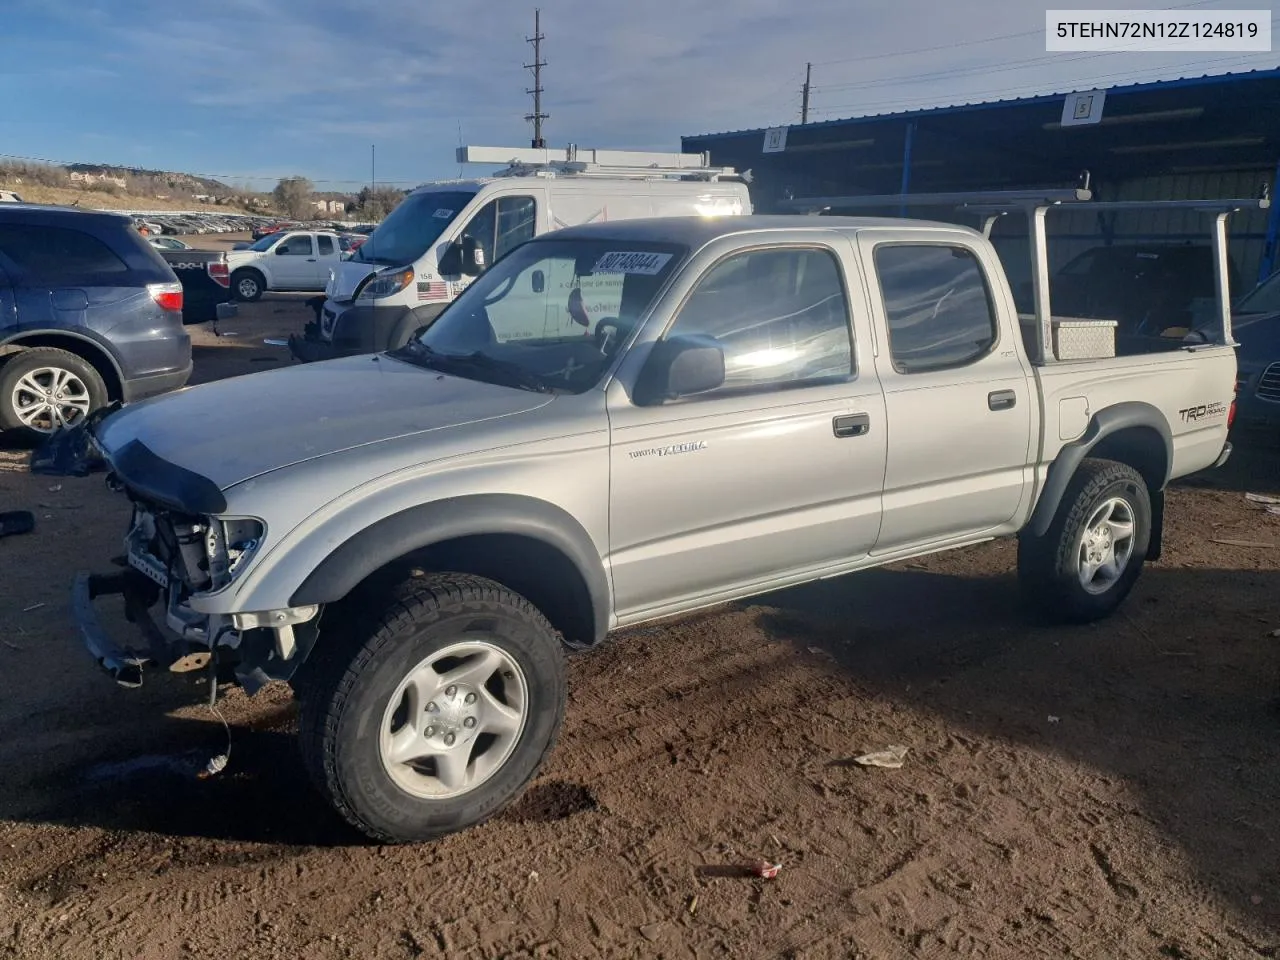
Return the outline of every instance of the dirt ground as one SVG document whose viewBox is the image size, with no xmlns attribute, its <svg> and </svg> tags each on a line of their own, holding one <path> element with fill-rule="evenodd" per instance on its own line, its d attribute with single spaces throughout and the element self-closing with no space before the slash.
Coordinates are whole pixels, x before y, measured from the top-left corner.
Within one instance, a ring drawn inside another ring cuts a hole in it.
<svg viewBox="0 0 1280 960">
<path fill-rule="evenodd" d="M 1280 495 L 1280 452 L 1249 446 L 1215 474 L 1180 484 L 1169 497 L 1166 557 L 1148 569 L 1120 615 L 1088 629 L 1034 627 L 1016 607 L 1012 544 L 993 544 L 772 595 L 623 635 L 574 661 L 567 725 L 549 763 L 522 801 L 492 822 L 436 843 L 405 847 L 373 846 L 344 828 L 309 787 L 293 744 L 294 708 L 287 688 L 222 701 L 231 734 L 230 766 L 214 779 L 192 778 L 183 763 L 221 751 L 227 736 L 192 681 L 154 674 L 140 691 L 116 689 L 94 666 L 74 633 L 67 598 L 74 570 L 102 566 L 119 548 L 127 510 L 97 474 L 83 479 L 30 476 L 22 451 L 0 452 L 0 509 L 34 509 L 37 532 L 0 542 L 0 957 L 43 958 L 702 957 L 904 958 L 1280 958 L 1280 518 L 1245 500 L 1244 491 Z M 301 297 L 269 297 L 220 330 L 196 329 L 197 380 L 258 372 L 289 362 L 261 339 L 302 327 Z M 902 769 L 861 769 L 850 758 L 895 744 L 910 748 Z M 782 864 L 772 881 L 740 876 L 738 867 L 759 857 Z"/>
</svg>

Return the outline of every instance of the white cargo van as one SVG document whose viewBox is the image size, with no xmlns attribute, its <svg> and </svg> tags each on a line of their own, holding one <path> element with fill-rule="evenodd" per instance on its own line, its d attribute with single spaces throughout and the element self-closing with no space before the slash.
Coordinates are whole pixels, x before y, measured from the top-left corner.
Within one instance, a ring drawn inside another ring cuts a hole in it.
<svg viewBox="0 0 1280 960">
<path fill-rule="evenodd" d="M 667 216 L 739 216 L 753 213 L 745 175 L 727 167 L 711 167 L 706 154 L 649 153 L 568 148 L 563 150 L 497 147 L 460 147 L 458 162 L 506 166 L 497 173 L 483 178 L 428 183 L 411 192 L 352 255 L 333 266 L 323 301 L 316 299 L 317 315 L 301 335 L 289 337 L 291 352 L 302 361 L 395 349 L 432 321 L 474 277 L 519 244 L 555 229 L 589 222 Z M 559 324 L 567 335 L 592 335 L 599 320 L 617 316 L 617 294 L 603 274 L 594 287 L 575 283 L 572 278 L 540 277 L 539 288 L 521 296 L 532 312 L 517 311 L 494 321 L 499 339 L 529 337 L 528 326 L 537 323 L 537 336 L 546 337 L 549 324 Z"/>
</svg>

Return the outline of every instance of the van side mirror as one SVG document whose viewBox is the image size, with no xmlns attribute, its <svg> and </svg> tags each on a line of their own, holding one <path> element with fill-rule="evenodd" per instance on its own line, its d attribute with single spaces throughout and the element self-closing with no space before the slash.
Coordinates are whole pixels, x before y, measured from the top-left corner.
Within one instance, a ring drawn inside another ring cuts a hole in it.
<svg viewBox="0 0 1280 960">
<path fill-rule="evenodd" d="M 484 252 L 477 239 L 468 235 L 464 235 L 450 244 L 440 258 L 439 268 L 442 275 L 457 275 L 478 276 L 486 268 Z"/>
<path fill-rule="evenodd" d="M 716 389 L 725 383 L 725 362 L 723 349 L 714 338 L 704 335 L 673 336 L 654 345 L 638 378 L 633 393 L 633 400 L 637 405 L 648 406 Z"/>
</svg>

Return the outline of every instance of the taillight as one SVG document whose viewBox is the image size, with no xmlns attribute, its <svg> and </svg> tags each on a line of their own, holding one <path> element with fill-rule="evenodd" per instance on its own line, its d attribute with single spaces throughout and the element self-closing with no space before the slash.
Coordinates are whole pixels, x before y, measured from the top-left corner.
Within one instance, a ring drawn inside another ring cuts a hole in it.
<svg viewBox="0 0 1280 960">
<path fill-rule="evenodd" d="M 180 312 L 183 308 L 183 290 L 180 282 L 170 284 L 150 284 L 147 289 L 153 299 L 162 309 Z"/>
<path fill-rule="evenodd" d="M 222 287 L 229 288 L 230 284 L 230 272 L 229 265 L 224 262 L 213 262 L 208 265 L 207 271 L 209 276 Z"/>
<path fill-rule="evenodd" d="M 1235 400 L 1233 399 L 1229 407 L 1227 422 L 1229 428 L 1232 426 L 1235 418 L 1237 404 Z"/>
</svg>

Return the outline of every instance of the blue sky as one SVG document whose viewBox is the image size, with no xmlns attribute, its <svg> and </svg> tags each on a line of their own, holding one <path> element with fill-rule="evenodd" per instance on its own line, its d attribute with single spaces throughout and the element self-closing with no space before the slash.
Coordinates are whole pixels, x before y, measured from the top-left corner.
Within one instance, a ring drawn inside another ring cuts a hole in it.
<svg viewBox="0 0 1280 960">
<path fill-rule="evenodd" d="M 460 173 L 452 154 L 460 138 L 475 144 L 527 144 L 528 85 L 533 4 L 506 0 L 465 3 L 424 0 L 225 0 L 199 5 L 160 0 L 2 0 L 0 18 L 0 153 L 67 161 L 100 162 L 213 174 L 237 186 L 270 187 L 280 175 L 310 176 L 321 189 L 355 190 L 369 180 L 370 144 L 377 144 L 378 181 L 412 183 Z M 1168 77 L 1277 66 L 1278 54 L 1045 54 L 1044 7 L 1019 0 L 890 0 L 850 4 L 845 0 L 654 0 L 628 5 L 592 0 L 544 0 L 542 9 L 548 143 L 619 148 L 676 150 L 681 135 L 787 123 L 797 119 L 804 64 L 814 62 L 813 119 Z M 1128 8 L 1234 9 L 1274 5 L 1238 0 L 1153 4 L 1130 0 Z M 1054 3 L 1056 8 L 1104 6 L 1100 3 Z"/>
</svg>

